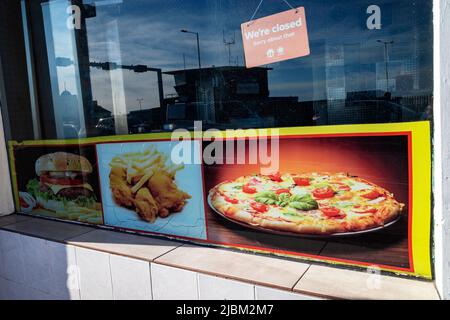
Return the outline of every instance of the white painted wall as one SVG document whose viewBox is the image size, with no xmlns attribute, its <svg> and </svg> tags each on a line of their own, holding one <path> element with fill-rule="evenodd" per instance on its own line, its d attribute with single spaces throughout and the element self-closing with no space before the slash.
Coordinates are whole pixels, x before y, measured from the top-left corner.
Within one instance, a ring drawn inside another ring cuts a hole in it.
<svg viewBox="0 0 450 320">
<path fill-rule="evenodd" d="M 450 0 L 434 0 L 434 84 L 435 88 L 434 99 L 434 117 L 435 121 L 434 142 L 434 199 L 435 203 L 434 214 L 434 247 L 435 269 L 436 284 L 442 298 L 446 299 L 450 299 L 450 225 L 449 221 L 450 215 L 450 126 L 450 15 Z"/>
<path fill-rule="evenodd" d="M 14 205 L 11 186 L 9 170 L 7 151 L 5 143 L 4 131 L 2 117 L 0 111 L 0 216 L 10 214 L 14 212 Z"/>
</svg>

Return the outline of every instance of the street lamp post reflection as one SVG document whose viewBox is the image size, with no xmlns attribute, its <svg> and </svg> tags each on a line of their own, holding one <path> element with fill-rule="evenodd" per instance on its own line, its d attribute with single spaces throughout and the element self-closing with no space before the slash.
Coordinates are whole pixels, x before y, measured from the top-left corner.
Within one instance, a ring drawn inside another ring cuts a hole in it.
<svg viewBox="0 0 450 320">
<path fill-rule="evenodd" d="M 194 32 L 184 29 L 182 29 L 181 32 L 184 33 L 188 33 L 196 35 L 197 42 L 197 46 L 198 62 L 198 66 L 200 70 L 201 68 L 201 58 L 200 47 L 199 34 L 198 32 Z"/>
<path fill-rule="evenodd" d="M 389 55 L 388 46 L 393 44 L 395 42 L 391 40 L 390 41 L 378 40 L 376 41 L 384 45 L 384 51 L 385 65 L 386 83 L 386 92 L 389 92 L 389 71 L 388 71 Z"/>
<path fill-rule="evenodd" d="M 199 102 L 204 99 L 203 98 L 202 88 L 203 84 L 202 79 L 202 69 L 201 60 L 200 45 L 199 34 L 200 33 L 191 31 L 184 29 L 183 29 L 179 31 L 182 31 L 180 32 L 185 33 L 193 34 L 196 36 L 197 44 L 198 67 L 199 77 L 199 83 L 197 91 L 197 102 Z"/>
</svg>

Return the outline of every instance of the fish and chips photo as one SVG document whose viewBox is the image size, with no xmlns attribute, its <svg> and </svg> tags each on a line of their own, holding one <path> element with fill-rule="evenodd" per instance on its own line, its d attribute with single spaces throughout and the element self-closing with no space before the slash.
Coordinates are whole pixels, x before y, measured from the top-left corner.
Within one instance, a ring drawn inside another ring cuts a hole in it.
<svg viewBox="0 0 450 320">
<path fill-rule="evenodd" d="M 152 145 L 144 151 L 126 153 L 114 157 L 110 163 L 110 187 L 114 202 L 119 206 L 135 211 L 143 221 L 154 223 L 157 218 L 166 218 L 173 214 L 181 212 L 191 197 L 189 194 L 179 189 L 175 181 L 176 173 L 185 167 L 182 165 L 176 165 L 171 162 L 166 155 L 158 151 Z"/>
</svg>

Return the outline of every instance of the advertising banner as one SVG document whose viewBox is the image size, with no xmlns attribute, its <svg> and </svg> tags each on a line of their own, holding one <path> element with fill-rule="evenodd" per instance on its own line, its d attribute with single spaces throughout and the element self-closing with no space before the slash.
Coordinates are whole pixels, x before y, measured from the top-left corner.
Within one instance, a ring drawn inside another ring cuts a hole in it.
<svg viewBox="0 0 450 320">
<path fill-rule="evenodd" d="M 121 230 L 165 236 L 220 246 L 307 260 L 311 260 L 431 278 L 430 234 L 431 224 L 431 160 L 430 127 L 428 122 L 398 124 L 333 126 L 273 129 L 267 130 L 247 130 L 183 133 L 184 138 L 171 133 L 91 138 L 80 141 L 34 141 L 9 143 L 17 210 L 23 213 L 115 228 Z"/>
</svg>

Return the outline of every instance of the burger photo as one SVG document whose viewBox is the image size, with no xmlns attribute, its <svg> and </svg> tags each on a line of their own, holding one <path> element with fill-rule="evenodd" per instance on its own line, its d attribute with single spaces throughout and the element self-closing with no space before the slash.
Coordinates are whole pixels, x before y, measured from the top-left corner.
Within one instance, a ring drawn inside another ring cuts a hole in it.
<svg viewBox="0 0 450 320">
<path fill-rule="evenodd" d="M 96 205 L 96 198 L 93 188 L 88 182 L 88 176 L 92 173 L 93 169 L 91 164 L 85 157 L 70 153 L 62 152 L 58 152 L 42 156 L 35 162 L 35 169 L 38 179 L 34 179 L 28 182 L 27 186 L 27 190 L 36 200 L 38 206 L 51 211 L 63 211 L 73 207 L 91 208 L 94 209 Z"/>
</svg>

